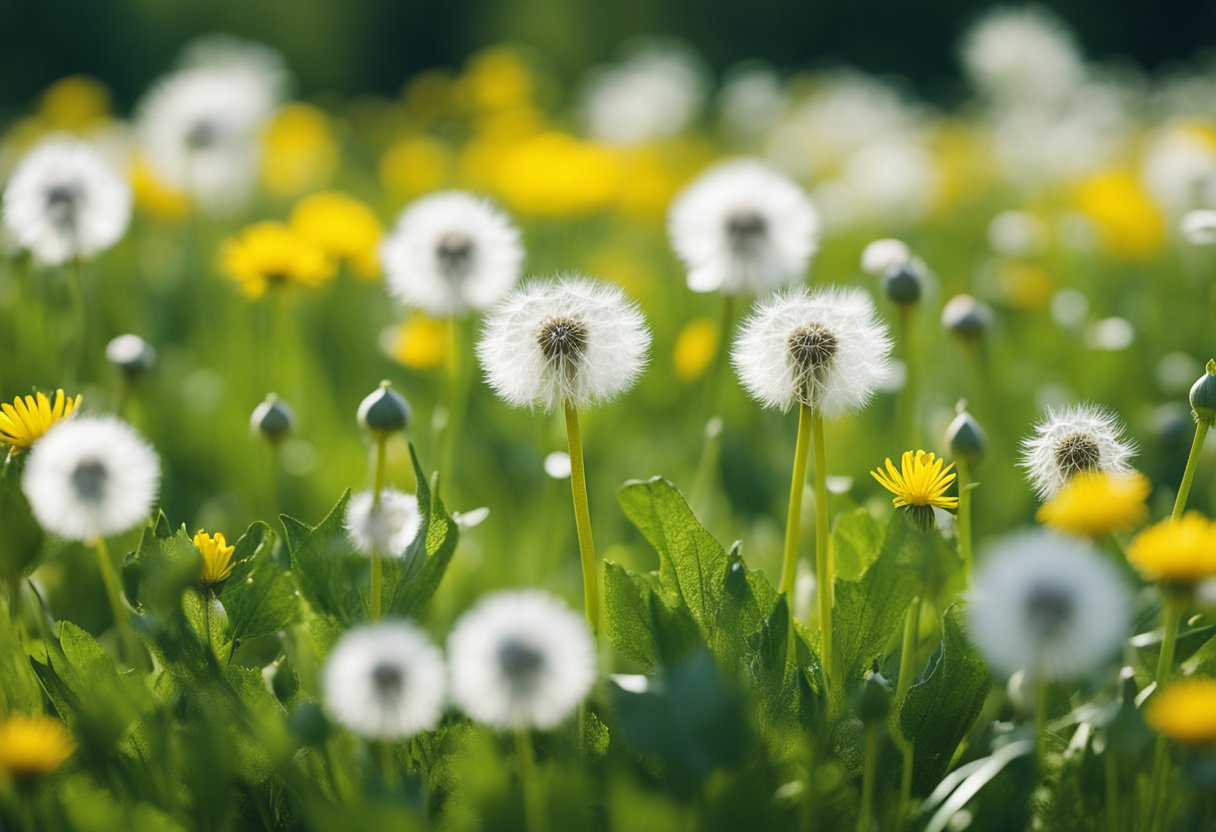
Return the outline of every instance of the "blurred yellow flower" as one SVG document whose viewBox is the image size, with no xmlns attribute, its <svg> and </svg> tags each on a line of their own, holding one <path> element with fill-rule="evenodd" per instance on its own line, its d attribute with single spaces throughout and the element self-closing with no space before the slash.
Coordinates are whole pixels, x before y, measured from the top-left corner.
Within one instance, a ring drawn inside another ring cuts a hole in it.
<svg viewBox="0 0 1216 832">
<path fill-rule="evenodd" d="M 705 317 L 691 321 L 685 325 L 677 337 L 674 349 L 674 366 L 677 377 L 686 382 L 699 378 L 707 369 L 717 353 L 719 342 L 719 334 L 717 324 L 712 320 Z"/>
<path fill-rule="evenodd" d="M 1097 471 L 1087 471 L 1074 476 L 1065 487 L 1040 508 L 1037 515 L 1039 521 L 1057 530 L 1082 536 L 1097 537 L 1119 531 L 1123 531 L 1142 522 L 1148 515 L 1146 502 L 1151 489 L 1148 481 L 1139 471 L 1125 474 Z"/>
<path fill-rule="evenodd" d="M 1196 512 L 1191 512 L 1176 520 L 1168 519 L 1151 526 L 1138 534 L 1131 542 L 1127 551 L 1128 560 L 1147 580 L 1189 586 L 1216 575 L 1216 524 Z"/>
<path fill-rule="evenodd" d="M 57 389 L 51 399 L 41 392 L 23 397 L 19 396 L 10 403 L 0 403 L 0 444 L 11 446 L 10 453 L 16 453 L 23 449 L 28 449 L 57 423 L 69 417 L 79 408 L 82 397 L 78 395 L 69 399 L 62 389 Z"/>
<path fill-rule="evenodd" d="M 451 153 L 445 145 L 431 138 L 417 136 L 402 139 L 390 146 L 383 154 L 380 161 L 380 180 L 385 191 L 395 198 L 409 198 L 440 188 L 450 179 L 452 163 Z"/>
<path fill-rule="evenodd" d="M 563 133 L 550 131 L 522 140 L 506 150 L 499 162 L 495 179 L 496 189 L 507 203 L 524 213 L 553 216 L 595 212 L 610 203 L 618 194 L 622 178 L 621 157 L 613 150 Z"/>
<path fill-rule="evenodd" d="M 408 368 L 420 371 L 435 369 L 444 364 L 447 352 L 447 323 L 415 312 L 399 325 L 387 332 L 383 344 L 386 353 L 394 360 Z"/>
<path fill-rule="evenodd" d="M 144 159 L 136 158 L 133 162 L 129 171 L 129 181 L 136 206 L 144 212 L 157 218 L 169 220 L 180 219 L 189 213 L 189 200 L 185 194 L 170 187 L 159 179 Z"/>
<path fill-rule="evenodd" d="M 106 119 L 111 103 L 109 89 L 100 81 L 87 75 L 72 75 L 56 81 L 43 92 L 40 105 L 40 115 L 52 129 L 73 130 L 85 130 Z"/>
<path fill-rule="evenodd" d="M 384 229 L 379 219 L 369 206 L 345 194 L 338 192 L 321 192 L 306 197 L 297 203 L 291 213 L 289 224 L 300 236 L 317 246 L 338 261 L 349 265 L 357 276 L 373 281 L 379 274 L 378 248 Z"/>
<path fill-rule="evenodd" d="M 1001 263 L 997 277 L 998 286 L 1003 297 L 1010 305 L 1023 310 L 1036 310 L 1047 308 L 1056 288 L 1056 281 L 1047 270 L 1036 264 L 1011 261 L 1006 261 Z"/>
<path fill-rule="evenodd" d="M 75 750 L 75 743 L 70 733 L 60 720 L 44 716 L 36 716 L 17 713 L 10 716 L 0 724 L 0 769 L 11 778 L 18 780 L 28 780 L 47 775 L 59 769 Z"/>
<path fill-rule="evenodd" d="M 293 282 L 308 286 L 319 286 L 335 274 L 335 264 L 320 247 L 302 237 L 285 224 L 273 221 L 263 221 L 252 225 L 224 242 L 221 249 L 221 268 L 237 282 L 242 292 L 251 299 L 259 298 L 269 290 Z"/>
<path fill-rule="evenodd" d="M 1149 700 L 1145 710 L 1146 721 L 1155 730 L 1182 745 L 1195 746 L 1216 746 L 1216 680 L 1201 678 L 1193 678 L 1177 682 L 1160 691 Z"/>
<path fill-rule="evenodd" d="M 1113 256 L 1127 260 L 1142 260 L 1152 257 L 1162 249 L 1166 240 L 1166 227 L 1162 213 L 1136 176 L 1127 171 L 1110 171 L 1095 175 L 1081 184 L 1076 192 L 1076 203 L 1079 210 L 1093 221 L 1098 230 L 1100 245 Z"/>
<path fill-rule="evenodd" d="M 531 70 L 518 52 L 510 47 L 499 46 L 482 51 L 471 58 L 464 74 L 460 80 L 461 91 L 468 106 L 475 113 L 516 107 L 528 104 L 532 98 L 533 80 Z"/>
<path fill-rule="evenodd" d="M 200 581 L 204 587 L 212 587 L 229 577 L 235 565 L 230 561 L 236 547 L 227 544 L 225 536 L 221 533 L 210 535 L 200 529 L 192 539 L 202 556 L 203 564 L 200 576 Z"/>
<path fill-rule="evenodd" d="M 622 158 L 623 176 L 629 185 L 619 190 L 619 201 L 623 211 L 627 214 L 645 219 L 664 219 L 671 201 L 683 183 L 667 156 L 659 149 L 652 145 L 635 149 Z"/>
<path fill-rule="evenodd" d="M 904 452 L 901 459 L 901 467 L 898 471 L 889 457 L 885 461 L 885 471 L 881 469 L 870 472 L 876 481 L 894 495 L 893 504 L 897 507 L 910 507 L 954 509 L 958 507 L 958 498 L 945 496 L 945 492 L 954 481 L 956 476 L 952 471 L 953 463 L 943 468 L 945 460 L 938 458 L 934 453 L 918 450 Z"/>
<path fill-rule="evenodd" d="M 291 196 L 327 183 L 337 167 L 339 151 L 326 114 L 316 107 L 301 103 L 293 103 L 284 106 L 274 114 L 264 131 L 261 179 L 268 191 L 275 196 Z"/>
</svg>

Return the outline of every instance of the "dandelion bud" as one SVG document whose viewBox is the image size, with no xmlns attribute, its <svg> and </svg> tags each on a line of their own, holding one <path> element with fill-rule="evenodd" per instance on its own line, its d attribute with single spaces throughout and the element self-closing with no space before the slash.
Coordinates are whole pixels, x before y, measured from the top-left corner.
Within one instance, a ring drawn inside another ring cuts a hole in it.
<svg viewBox="0 0 1216 832">
<path fill-rule="evenodd" d="M 258 433 L 269 443 L 276 444 L 294 429 L 294 418 L 291 408 L 274 393 L 270 393 L 263 402 L 256 407 L 251 416 L 251 428 Z"/>
<path fill-rule="evenodd" d="M 107 360 L 120 370 L 126 380 L 132 382 L 143 376 L 155 363 L 156 353 L 154 348 L 137 335 L 129 333 L 115 337 L 108 343 L 105 352 Z"/>
<path fill-rule="evenodd" d="M 883 721 L 887 717 L 890 711 L 890 695 L 888 681 L 875 669 L 865 673 L 863 684 L 857 698 L 857 707 L 858 717 L 866 724 Z"/>
<path fill-rule="evenodd" d="M 918 302 L 922 296 L 924 279 L 915 265 L 911 261 L 890 268 L 883 273 L 882 284 L 885 293 L 893 302 L 900 306 L 909 306 Z"/>
<path fill-rule="evenodd" d="M 947 428 L 945 440 L 953 457 L 957 460 L 961 460 L 968 466 L 973 468 L 981 462 L 986 454 L 987 442 L 984 432 L 977 421 L 966 409 L 966 401 L 960 401 L 957 408 L 957 415 Z"/>
<path fill-rule="evenodd" d="M 877 277 L 881 276 L 891 269 L 905 265 L 912 260 L 912 253 L 908 246 L 902 241 L 895 239 L 879 239 L 868 244 L 863 251 L 861 259 L 861 268 L 867 274 Z"/>
<path fill-rule="evenodd" d="M 359 407 L 357 417 L 359 424 L 372 433 L 388 433 L 405 430 L 410 421 L 410 408 L 404 397 L 391 388 L 391 382 L 386 380 L 381 382 L 378 389 L 364 398 Z"/>
<path fill-rule="evenodd" d="M 1210 427 L 1216 424 L 1216 358 L 1207 362 L 1205 374 L 1190 389 L 1189 399 L 1195 420 L 1204 423 Z"/>
<path fill-rule="evenodd" d="M 966 294 L 960 294 L 949 300 L 943 309 L 941 321 L 944 326 L 965 342 L 972 343 L 978 341 L 992 324 L 993 314 L 989 306 Z"/>
</svg>

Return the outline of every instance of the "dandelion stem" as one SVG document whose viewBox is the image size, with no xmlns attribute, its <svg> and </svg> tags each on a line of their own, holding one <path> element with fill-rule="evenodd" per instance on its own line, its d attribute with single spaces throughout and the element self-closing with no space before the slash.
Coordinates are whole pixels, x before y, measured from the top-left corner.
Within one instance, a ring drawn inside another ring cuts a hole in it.
<svg viewBox="0 0 1216 832">
<path fill-rule="evenodd" d="M 898 401 L 897 423 L 900 436 L 904 437 L 904 447 L 915 448 L 918 442 L 918 434 L 916 422 L 917 400 L 919 381 L 918 363 L 915 354 L 915 326 L 916 304 L 899 306 L 902 348 L 905 367 L 905 382 Z"/>
<path fill-rule="evenodd" d="M 599 633 L 600 607 L 599 578 L 591 525 L 581 434 L 577 410 L 568 400 L 564 406 L 571 471 L 571 486 L 583 577 L 586 617 L 593 633 Z"/>
<path fill-rule="evenodd" d="M 970 467 L 966 460 L 960 458 L 956 461 L 958 496 L 957 527 L 957 537 L 960 554 L 963 562 L 965 584 L 970 585 L 973 566 L 973 551 L 971 502 L 972 498 L 972 484 Z"/>
<path fill-rule="evenodd" d="M 898 738 L 903 760 L 901 775 L 898 817 L 902 821 L 906 817 L 910 802 L 914 760 L 914 750 L 911 742 L 904 735 L 898 721 L 899 710 L 911 685 L 916 650 L 919 642 L 919 625 L 921 606 L 921 597 L 915 595 L 906 613 L 895 702 L 896 707 L 892 715 L 892 723 L 894 734 Z"/>
<path fill-rule="evenodd" d="M 83 375 L 83 365 L 86 352 L 85 342 L 87 323 L 87 313 L 83 290 L 82 265 L 80 258 L 72 258 L 68 270 L 67 281 L 74 322 L 68 365 L 73 378 L 78 379 Z"/>
<path fill-rule="evenodd" d="M 103 537 L 99 537 L 94 540 L 94 547 L 98 555 L 99 567 L 110 605 L 115 626 L 119 634 L 127 662 L 133 665 L 138 654 L 138 648 L 131 625 L 128 609 L 123 598 L 120 580 L 111 560 L 107 544 Z"/>
<path fill-rule="evenodd" d="M 1164 634 L 1155 677 L 1155 695 L 1163 689 L 1169 680 L 1173 667 L 1178 633 L 1185 604 L 1184 598 L 1178 592 L 1163 592 L 1162 619 Z M 1159 734 L 1156 740 L 1151 771 L 1148 810 L 1148 823 L 1145 828 L 1151 830 L 1158 827 L 1164 818 L 1158 816 L 1159 811 L 1164 815 L 1162 803 L 1164 783 L 1168 766 L 1167 753 L 1167 741 L 1164 734 Z"/>
<path fill-rule="evenodd" d="M 728 335 L 733 325 L 735 315 L 736 295 L 723 294 L 723 299 L 716 351 L 706 384 L 707 410 L 710 417 L 719 415 L 722 381 L 727 363 L 728 349 Z"/>
<path fill-rule="evenodd" d="M 446 364 L 447 376 L 445 404 L 447 418 L 438 441 L 440 445 L 438 455 L 441 474 L 440 483 L 453 480 L 452 470 L 456 448 L 467 404 L 468 393 L 464 368 L 460 319 L 452 316 L 447 322 L 448 343 L 446 353 Z"/>
<path fill-rule="evenodd" d="M 690 503 L 695 510 L 702 509 L 702 504 L 714 487 L 721 453 L 722 421 L 719 414 L 722 378 L 725 374 L 728 352 L 727 336 L 733 325 L 735 315 L 736 295 L 723 295 L 722 312 L 719 328 L 716 352 L 706 380 L 706 402 L 708 417 L 704 431 L 701 455 L 690 496 Z"/>
<path fill-rule="evenodd" d="M 817 413 L 811 413 L 814 454 L 816 561 L 816 573 L 819 584 L 817 593 L 821 631 L 822 653 L 821 659 L 830 684 L 832 665 L 832 642 L 833 638 L 832 617 L 834 574 L 829 542 L 829 520 L 827 500 L 825 448 L 823 418 Z"/>
<path fill-rule="evenodd" d="M 386 456 L 387 434 L 378 430 L 375 439 L 376 443 L 371 514 L 374 523 L 378 523 L 382 495 L 386 481 Z M 382 590 L 382 562 L 375 539 L 376 535 L 372 535 L 371 562 L 370 615 L 371 621 L 377 621 L 381 618 Z"/>
<path fill-rule="evenodd" d="M 1177 495 L 1171 518 L 1175 520 L 1180 518 L 1184 511 L 1195 476 L 1198 462 L 1209 427 L 1208 423 L 1202 419 L 1197 422 L 1193 442 Z"/>
<path fill-rule="evenodd" d="M 869 832 L 872 826 L 874 792 L 878 743 L 878 721 L 870 720 L 865 727 L 865 738 L 862 789 L 860 813 L 857 825 L 857 832 Z"/>
<path fill-rule="evenodd" d="M 516 730 L 515 735 L 515 746 L 525 810 L 525 827 L 528 832 L 547 832 L 547 821 L 544 798 L 537 773 L 531 738 L 526 730 Z"/>
<path fill-rule="evenodd" d="M 1116 758 L 1108 740 L 1104 755 L 1104 764 L 1107 820 L 1106 827 L 1109 832 L 1121 832 L 1123 826 L 1119 813 L 1118 772 Z"/>
<path fill-rule="evenodd" d="M 1038 678 L 1034 680 L 1036 690 L 1035 713 L 1035 733 L 1036 769 L 1041 779 L 1044 775 L 1045 769 L 1047 733 L 1046 723 L 1049 687 L 1045 676 L 1040 673 Z"/>
<path fill-rule="evenodd" d="M 793 594 L 796 578 L 801 519 L 802 499 L 805 483 L 808 452 L 813 416 L 810 407 L 805 404 L 800 404 L 797 437 L 790 488 L 784 546 L 784 555 L 779 587 L 779 591 L 786 596 L 792 618 L 794 605 Z"/>
</svg>

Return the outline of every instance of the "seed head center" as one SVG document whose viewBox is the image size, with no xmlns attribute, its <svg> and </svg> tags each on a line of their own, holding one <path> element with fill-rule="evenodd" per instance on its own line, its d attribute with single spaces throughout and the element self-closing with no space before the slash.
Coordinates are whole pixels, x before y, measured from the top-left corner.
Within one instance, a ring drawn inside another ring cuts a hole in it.
<svg viewBox="0 0 1216 832">
<path fill-rule="evenodd" d="M 544 356 L 552 363 L 572 362 L 581 358 L 587 346 L 589 333 L 587 325 L 582 321 L 565 316 L 556 316 L 550 318 L 543 323 L 537 334 L 537 342 Z"/>
<path fill-rule="evenodd" d="M 1084 434 L 1076 433 L 1066 437 L 1057 443 L 1055 455 L 1057 463 L 1066 475 L 1070 477 L 1078 473 L 1097 469 L 1101 461 L 1101 452 L 1098 443 L 1091 437 Z"/>
</svg>

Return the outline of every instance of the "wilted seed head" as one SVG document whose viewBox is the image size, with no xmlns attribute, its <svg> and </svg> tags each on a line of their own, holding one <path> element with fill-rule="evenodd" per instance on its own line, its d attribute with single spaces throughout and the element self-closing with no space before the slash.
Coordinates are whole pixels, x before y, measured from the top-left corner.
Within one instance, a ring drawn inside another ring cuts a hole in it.
<svg viewBox="0 0 1216 832">
<path fill-rule="evenodd" d="M 537 333 L 537 342 L 546 360 L 553 365 L 564 366 L 571 372 L 583 356 L 588 344 L 589 332 L 587 325 L 583 321 L 563 315 L 549 317 L 542 324 Z"/>
<path fill-rule="evenodd" d="M 1210 427 L 1216 424 L 1216 359 L 1208 360 L 1205 373 L 1190 389 L 1189 400 L 1196 422 L 1203 423 Z"/>
<path fill-rule="evenodd" d="M 732 247 L 738 252 L 747 252 L 767 236 L 768 224 L 764 216 L 753 208 L 739 208 L 729 213 L 726 218 L 726 229 L 728 238 Z"/>
<path fill-rule="evenodd" d="M 263 402 L 254 409 L 250 419 L 251 428 L 262 436 L 267 442 L 274 444 L 280 441 L 294 429 L 294 417 L 290 407 L 273 393 L 269 393 Z"/>
<path fill-rule="evenodd" d="M 882 284 L 884 292 L 891 301 L 900 306 L 909 306 L 918 302 L 922 296 L 924 279 L 915 265 L 911 261 L 891 267 L 883 273 Z"/>
<path fill-rule="evenodd" d="M 956 407 L 956 416 L 946 430 L 945 440 L 953 457 L 964 462 L 973 468 L 981 463 L 986 453 L 987 447 L 986 436 L 979 423 L 967 410 L 966 400 L 962 400 Z"/>
<path fill-rule="evenodd" d="M 1036 634 L 1042 638 L 1050 638 L 1067 625 L 1073 613 L 1074 600 L 1070 592 L 1059 586 L 1043 583 L 1032 588 L 1028 593 L 1025 600 L 1028 623 L 1036 630 Z"/>
<path fill-rule="evenodd" d="M 357 412 L 357 418 L 360 425 L 374 434 L 385 434 L 405 430 L 410 421 L 410 409 L 407 400 L 392 388 L 390 380 L 383 380 L 377 389 L 362 400 Z"/>
<path fill-rule="evenodd" d="M 797 374 L 801 400 L 807 404 L 812 404 L 814 390 L 831 367 L 839 346 L 838 340 L 834 333 L 816 322 L 796 328 L 788 337 L 788 352 Z"/>
<path fill-rule="evenodd" d="M 79 202 L 82 195 L 79 187 L 73 184 L 63 183 L 51 187 L 46 193 L 46 199 L 47 215 L 56 226 L 66 232 L 70 232 L 76 227 Z"/>
<path fill-rule="evenodd" d="M 544 664 L 544 655 L 534 647 L 517 638 L 508 638 L 499 647 L 498 658 L 503 674 L 515 688 L 527 690 L 535 686 Z"/>
<path fill-rule="evenodd" d="M 1078 473 L 1097 469 L 1101 461 L 1101 451 L 1097 442 L 1090 436 L 1080 433 L 1076 433 L 1066 436 L 1057 443 L 1055 450 L 1055 460 L 1067 478 Z"/>
<path fill-rule="evenodd" d="M 107 345 L 105 352 L 107 360 L 121 371 L 124 377 L 129 381 L 135 381 L 155 364 L 156 350 L 138 335 L 128 333 L 114 337 Z"/>
<path fill-rule="evenodd" d="M 471 267 L 474 251 L 474 243 L 471 237 L 466 234 L 456 231 L 449 231 L 441 236 L 436 246 L 436 253 L 441 269 L 448 277 L 459 278 L 465 276 Z"/>
<path fill-rule="evenodd" d="M 979 340 L 991 326 L 993 316 L 992 309 L 969 294 L 959 294 L 949 300 L 942 311 L 942 324 L 965 342 L 973 343 Z"/>
</svg>

